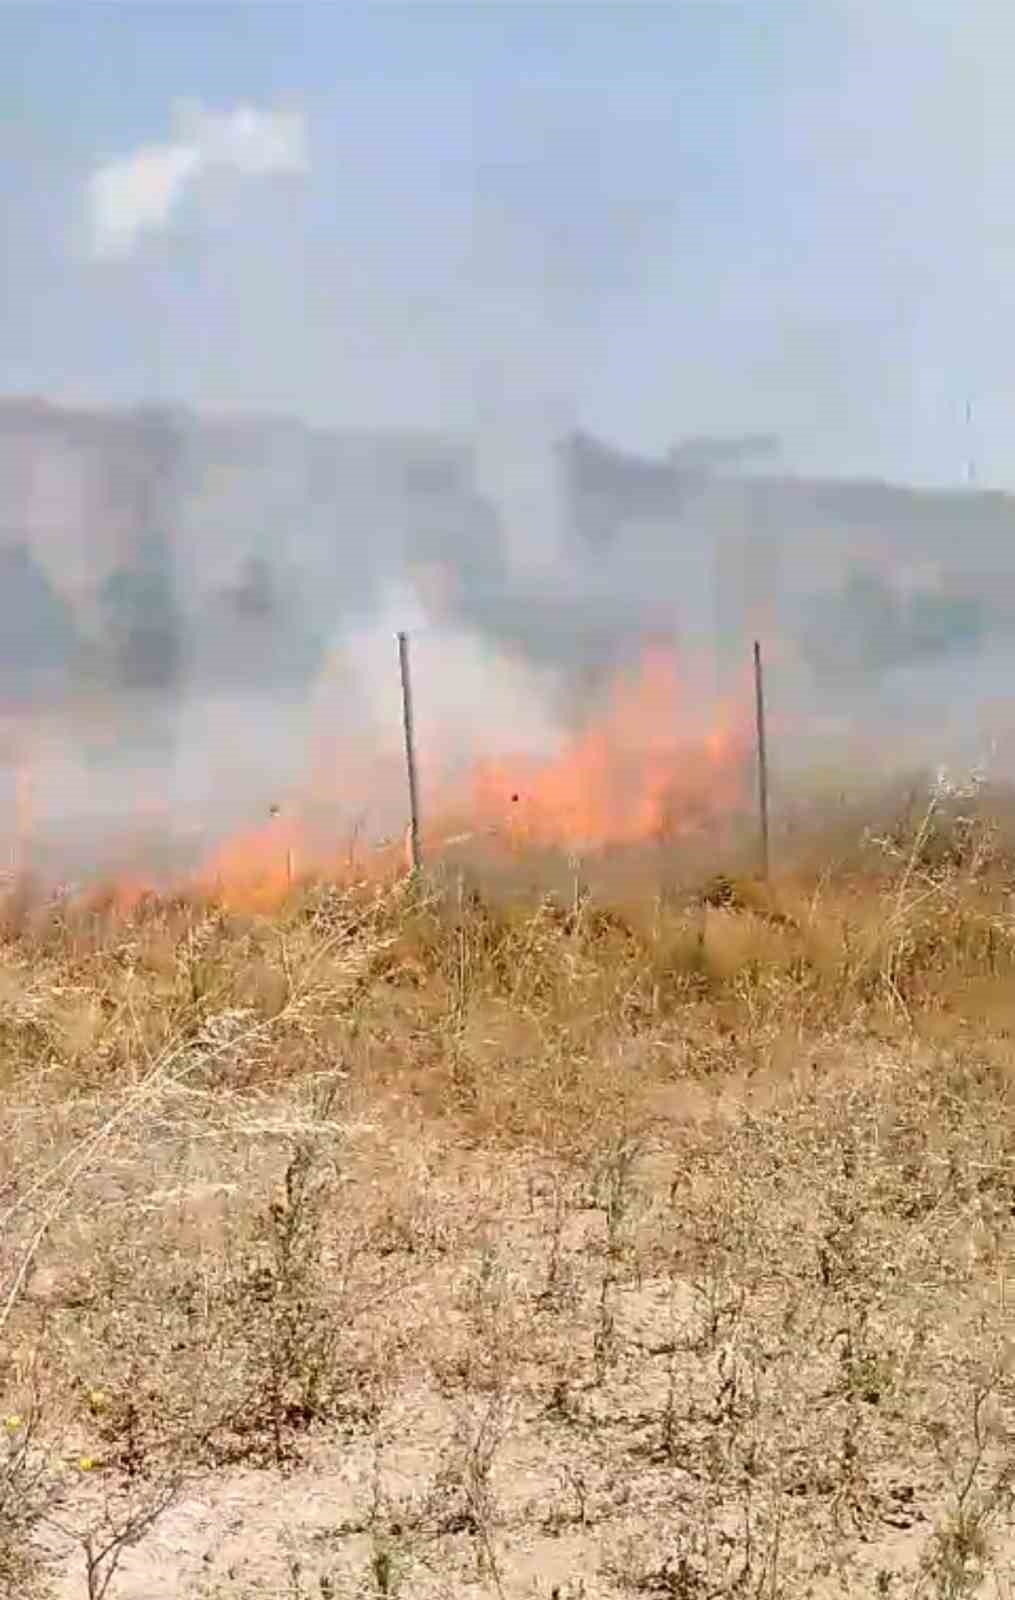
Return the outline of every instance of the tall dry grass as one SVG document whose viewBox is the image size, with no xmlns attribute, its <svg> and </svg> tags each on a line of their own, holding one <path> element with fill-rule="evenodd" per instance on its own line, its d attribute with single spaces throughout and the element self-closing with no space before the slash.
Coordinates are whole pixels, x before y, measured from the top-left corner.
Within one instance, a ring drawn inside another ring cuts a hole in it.
<svg viewBox="0 0 1015 1600">
<path fill-rule="evenodd" d="M 770 885 L 742 876 L 623 873 L 623 863 L 559 863 L 557 888 L 523 892 L 479 863 L 382 888 L 303 886 L 275 917 L 240 916 L 199 898 L 151 899 L 132 909 L 9 900 L 0 955 L 0 1058 L 7 1123 L 0 1155 L 0 1583 L 11 1594 L 105 1595 L 534 1595 L 970 1595 L 1008 1583 L 1012 1390 L 1008 1304 L 1015 1188 L 1012 1060 L 1015 866 L 999 796 L 937 787 L 907 796 L 866 828 L 782 841 L 784 867 Z M 179 1519 L 198 1502 L 219 1532 L 211 1557 Z M 231 1544 L 225 1507 L 239 1498 L 252 1532 Z M 326 1515 L 307 1486 L 334 1485 Z"/>
</svg>

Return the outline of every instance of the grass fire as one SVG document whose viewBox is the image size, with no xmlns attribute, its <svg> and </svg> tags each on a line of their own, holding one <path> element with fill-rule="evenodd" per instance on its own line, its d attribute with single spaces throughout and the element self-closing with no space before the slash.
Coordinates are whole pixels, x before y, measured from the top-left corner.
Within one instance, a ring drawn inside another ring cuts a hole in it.
<svg viewBox="0 0 1015 1600">
<path fill-rule="evenodd" d="M 0 1600 L 1015 1600 L 1015 565 L 1012 4 L 726 2 L 722 4 L 64 4 L 2 7 L 0 536 Z"/>
</svg>

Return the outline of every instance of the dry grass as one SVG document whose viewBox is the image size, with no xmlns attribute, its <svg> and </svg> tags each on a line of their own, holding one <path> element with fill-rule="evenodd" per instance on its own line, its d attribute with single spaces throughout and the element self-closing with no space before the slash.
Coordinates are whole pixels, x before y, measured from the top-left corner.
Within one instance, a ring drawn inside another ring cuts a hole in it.
<svg viewBox="0 0 1015 1600">
<path fill-rule="evenodd" d="M 275 918 L 241 918 L 200 901 L 147 902 L 130 915 L 10 901 L 0 959 L 0 1062 L 7 1119 L 0 1159 L 0 1593 L 131 1600 L 398 1596 L 601 1597 L 1005 1596 L 1013 1592 L 1012 1475 L 1015 1176 L 1015 873 L 995 797 L 937 794 L 896 809 L 864 844 L 842 822 L 835 853 L 806 850 L 778 882 L 645 883 L 612 864 L 608 899 L 588 869 L 568 869 L 556 897 L 506 896 L 456 876 L 381 890 L 306 888 Z"/>
</svg>

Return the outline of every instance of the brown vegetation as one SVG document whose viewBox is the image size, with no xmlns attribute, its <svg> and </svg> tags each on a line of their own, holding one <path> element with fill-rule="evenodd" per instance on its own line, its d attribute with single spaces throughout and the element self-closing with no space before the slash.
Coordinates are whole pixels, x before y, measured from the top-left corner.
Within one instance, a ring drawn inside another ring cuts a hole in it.
<svg viewBox="0 0 1015 1600">
<path fill-rule="evenodd" d="M 129 914 L 10 901 L 0 958 L 0 1058 L 6 1118 L 0 1161 L 0 1592 L 129 1600 L 356 1596 L 759 1597 L 1009 1595 L 1015 1396 L 1009 1299 L 1015 1292 L 1015 868 L 990 798 L 936 793 L 857 843 L 855 830 L 765 886 L 746 878 L 646 885 L 614 867 L 608 897 L 574 868 L 557 895 L 512 895 L 454 871 L 384 889 L 303 887 L 274 918 L 238 917 L 202 900 L 144 901 Z"/>
</svg>

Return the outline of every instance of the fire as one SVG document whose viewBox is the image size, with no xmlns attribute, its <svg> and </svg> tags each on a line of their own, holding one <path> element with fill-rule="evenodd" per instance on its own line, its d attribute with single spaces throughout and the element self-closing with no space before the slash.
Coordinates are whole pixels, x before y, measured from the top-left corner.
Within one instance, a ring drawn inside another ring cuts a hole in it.
<svg viewBox="0 0 1015 1600">
<path fill-rule="evenodd" d="M 380 882 L 402 874 L 410 865 L 408 838 L 384 839 L 359 848 L 356 840 L 324 842 L 298 812 L 286 817 L 275 810 L 265 825 L 243 831 L 228 839 L 211 854 L 198 876 L 197 887 L 214 900 L 235 910 L 251 913 L 267 913 L 280 907 L 300 883 L 316 877 L 338 883 Z"/>
<path fill-rule="evenodd" d="M 269 911 L 284 901 L 292 889 L 297 869 L 297 852 L 302 842 L 298 826 L 290 820 L 274 814 L 263 826 L 244 831 L 232 837 L 214 851 L 200 874 L 201 887 L 213 897 L 249 911 Z"/>
<path fill-rule="evenodd" d="M 439 857 L 443 845 L 470 838 L 483 839 L 489 849 L 504 843 L 585 851 L 677 838 L 740 809 L 748 796 L 749 742 L 743 722 L 729 709 L 712 729 L 697 730 L 694 696 L 672 649 L 651 645 L 634 668 L 617 680 L 601 715 L 558 754 L 544 760 L 527 756 L 480 762 L 468 777 L 464 809 L 453 785 L 442 786 L 435 767 L 426 789 L 429 798 L 422 841 L 425 859 Z M 216 897 L 249 910 L 267 910 L 283 901 L 304 874 L 316 873 L 338 881 L 396 876 L 410 866 L 406 835 L 396 835 L 379 846 L 364 840 L 355 853 L 302 823 L 296 807 L 292 816 L 274 815 L 259 828 L 231 839 L 216 853 L 203 874 L 203 883 Z M 323 799 L 320 763 L 313 783 L 319 805 Z M 405 776 L 391 771 L 387 778 L 400 794 Z M 351 770 L 335 761 L 335 774 Z"/>
<path fill-rule="evenodd" d="M 424 863 L 439 860 L 447 847 L 472 839 L 485 849 L 547 847 L 585 853 L 678 838 L 740 811 L 750 795 L 749 695 L 744 693 L 707 728 L 701 714 L 702 701 L 669 646 L 650 643 L 637 663 L 617 679 L 598 714 L 557 753 L 544 758 L 525 755 L 479 760 L 460 782 L 456 751 L 441 751 L 434 740 L 420 754 L 424 806 L 422 841 Z M 408 833 L 403 831 L 408 803 L 402 758 L 372 756 L 353 739 L 318 740 L 310 752 L 305 781 L 256 825 L 226 837 L 185 875 L 186 886 L 234 909 L 265 914 L 284 904 L 294 889 L 316 878 L 340 883 L 387 882 L 403 875 L 411 865 Z M 109 904 L 125 909 L 155 890 L 137 874 L 116 884 Z M 27 761 L 20 771 L 18 832 L 23 846 L 31 829 Z M 152 786 L 152 811 L 160 798 Z"/>
<path fill-rule="evenodd" d="M 604 715 L 557 756 L 548 760 L 497 761 L 481 765 L 474 777 L 475 806 L 481 818 L 501 821 L 517 842 L 587 851 L 676 837 L 738 808 L 744 800 L 746 740 L 733 717 L 698 738 L 689 732 L 688 694 L 674 653 L 663 646 L 647 649 L 634 673 L 622 676 L 613 689 Z"/>
</svg>

